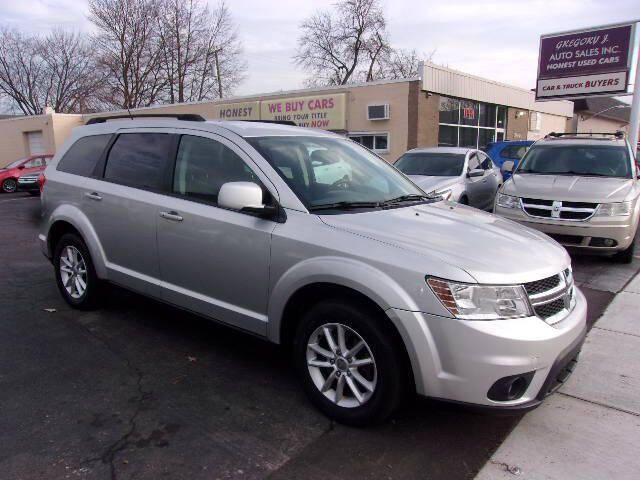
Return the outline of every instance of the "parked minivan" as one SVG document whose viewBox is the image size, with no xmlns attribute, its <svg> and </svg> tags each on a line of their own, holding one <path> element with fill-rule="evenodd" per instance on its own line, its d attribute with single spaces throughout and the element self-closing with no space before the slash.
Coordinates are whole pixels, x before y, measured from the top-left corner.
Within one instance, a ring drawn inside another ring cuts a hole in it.
<svg viewBox="0 0 640 480">
<path fill-rule="evenodd" d="M 39 237 L 44 254 L 53 261 L 56 282 L 64 299 L 74 308 L 93 308 L 99 301 L 102 284 L 111 282 L 289 347 L 306 393 L 321 411 L 340 422 L 362 426 L 388 417 L 408 392 L 446 401 L 505 411 L 529 409 L 539 404 L 571 372 L 586 333 L 586 301 L 572 278 L 570 259 L 565 250 L 542 234 L 476 209 L 429 196 L 395 168 L 351 140 L 329 132 L 268 123 L 205 121 L 193 115 L 170 118 L 95 119 L 76 129 L 45 172 L 42 195 L 43 223 Z"/>
</svg>

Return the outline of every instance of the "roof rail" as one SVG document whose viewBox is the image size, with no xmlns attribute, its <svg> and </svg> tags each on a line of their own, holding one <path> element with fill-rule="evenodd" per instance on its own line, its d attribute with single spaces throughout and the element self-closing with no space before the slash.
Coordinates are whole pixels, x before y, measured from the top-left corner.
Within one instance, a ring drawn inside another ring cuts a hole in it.
<svg viewBox="0 0 640 480">
<path fill-rule="evenodd" d="M 88 120 L 85 125 L 88 125 L 104 123 L 110 120 L 121 119 L 150 118 L 174 118 L 183 121 L 191 121 L 202 122 L 206 121 L 205 118 L 197 114 L 132 114 L 128 115 L 120 115 L 99 117 L 95 117 Z"/>
<path fill-rule="evenodd" d="M 622 131 L 617 131 L 613 133 L 611 132 L 551 132 L 544 137 L 547 138 L 559 138 L 565 136 L 593 136 L 597 135 L 606 136 L 612 136 L 619 139 L 625 138 L 625 133 Z"/>
<path fill-rule="evenodd" d="M 247 122 L 258 123 L 277 124 L 291 126 L 298 126 L 295 122 L 288 120 L 243 120 L 241 121 Z"/>
</svg>

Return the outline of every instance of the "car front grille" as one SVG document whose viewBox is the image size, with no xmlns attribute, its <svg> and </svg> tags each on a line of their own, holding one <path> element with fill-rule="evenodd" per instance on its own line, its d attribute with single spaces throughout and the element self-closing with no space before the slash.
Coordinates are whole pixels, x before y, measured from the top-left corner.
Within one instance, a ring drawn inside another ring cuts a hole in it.
<svg viewBox="0 0 640 480">
<path fill-rule="evenodd" d="M 558 242 L 564 245 L 580 245 L 583 240 L 583 236 L 573 235 L 557 234 L 547 233 L 548 237 L 549 236 Z"/>
<path fill-rule="evenodd" d="M 532 217 L 564 220 L 573 221 L 582 221 L 587 220 L 593 216 L 598 206 L 598 203 L 564 201 L 529 198 L 521 198 L 523 211 L 528 215 Z"/>
<path fill-rule="evenodd" d="M 552 326 L 564 319 L 572 307 L 573 303 L 573 277 L 569 268 L 560 273 L 537 281 L 525 283 L 524 286 L 534 311 L 537 316 Z"/>
</svg>

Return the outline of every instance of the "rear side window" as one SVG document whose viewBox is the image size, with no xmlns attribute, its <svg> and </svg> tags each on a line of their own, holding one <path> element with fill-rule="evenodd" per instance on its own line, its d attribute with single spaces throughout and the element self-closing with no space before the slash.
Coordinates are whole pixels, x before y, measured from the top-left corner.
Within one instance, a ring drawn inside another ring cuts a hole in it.
<svg viewBox="0 0 640 480">
<path fill-rule="evenodd" d="M 83 137 L 77 140 L 64 155 L 57 166 L 57 170 L 64 172 L 88 177 L 92 175 L 94 169 L 111 137 L 110 133 L 109 135 L 96 135 Z"/>
<path fill-rule="evenodd" d="M 168 156 L 171 150 L 173 136 L 169 134 L 153 133 L 132 133 L 119 135 L 109 153 L 104 174 L 104 179 L 130 186 L 148 189 L 157 189 L 161 188 Z"/>
<path fill-rule="evenodd" d="M 527 146 L 521 146 L 510 146 L 506 147 L 500 152 L 500 156 L 503 158 L 515 160 L 519 160 L 523 157 L 527 150 Z"/>
</svg>

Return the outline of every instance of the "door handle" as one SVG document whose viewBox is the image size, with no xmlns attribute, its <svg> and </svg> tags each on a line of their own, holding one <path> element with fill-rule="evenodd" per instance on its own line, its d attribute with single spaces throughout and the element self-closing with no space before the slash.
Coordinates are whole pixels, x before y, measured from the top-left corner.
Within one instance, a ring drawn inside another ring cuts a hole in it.
<svg viewBox="0 0 640 480">
<path fill-rule="evenodd" d="M 90 193 L 85 193 L 85 197 L 96 201 L 100 201 L 102 200 L 102 196 L 101 196 L 96 192 L 92 192 Z"/>
<path fill-rule="evenodd" d="M 175 211 L 170 211 L 168 212 L 160 212 L 160 216 L 165 219 L 173 221 L 182 221 L 183 219 L 184 218 Z"/>
</svg>

